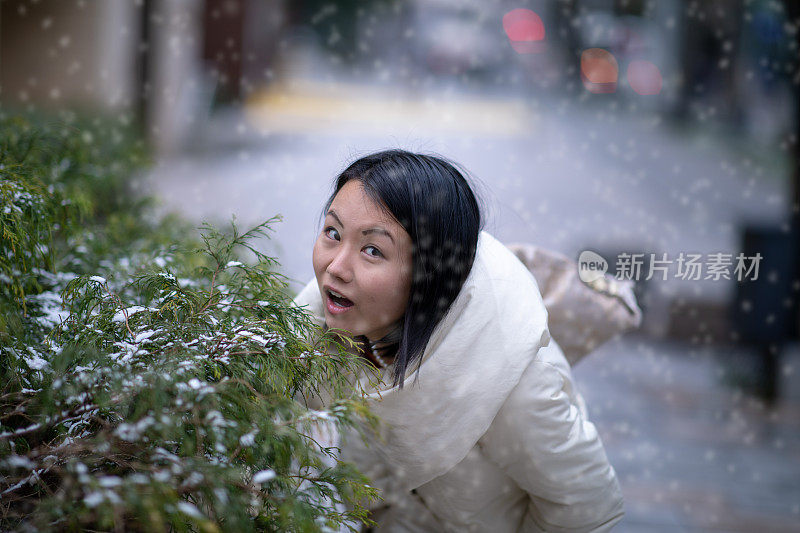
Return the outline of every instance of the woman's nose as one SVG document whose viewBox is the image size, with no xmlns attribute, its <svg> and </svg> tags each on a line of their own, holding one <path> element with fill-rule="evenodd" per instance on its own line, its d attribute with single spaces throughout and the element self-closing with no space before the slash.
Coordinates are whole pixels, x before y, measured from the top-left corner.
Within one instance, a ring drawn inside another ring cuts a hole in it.
<svg viewBox="0 0 800 533">
<path fill-rule="evenodd" d="M 346 283 L 352 281 L 352 270 L 349 257 L 349 252 L 342 247 L 333 257 L 328 265 L 327 269 L 326 269 L 329 274 L 338 278 Z"/>
</svg>

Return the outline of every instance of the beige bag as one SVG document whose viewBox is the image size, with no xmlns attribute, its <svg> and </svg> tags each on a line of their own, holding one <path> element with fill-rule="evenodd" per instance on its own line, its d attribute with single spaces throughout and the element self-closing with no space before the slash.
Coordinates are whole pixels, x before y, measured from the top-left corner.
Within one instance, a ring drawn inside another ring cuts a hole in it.
<svg viewBox="0 0 800 533">
<path fill-rule="evenodd" d="M 616 335 L 638 327 L 641 323 L 642 315 L 633 292 L 633 282 L 629 280 L 619 281 L 609 274 L 591 283 L 584 283 L 578 275 L 578 264 L 564 255 L 525 243 L 505 244 L 522 261 L 535 277 L 548 313 L 548 324 L 551 335 L 562 349 L 570 365 L 574 365 L 587 354 Z"/>
</svg>

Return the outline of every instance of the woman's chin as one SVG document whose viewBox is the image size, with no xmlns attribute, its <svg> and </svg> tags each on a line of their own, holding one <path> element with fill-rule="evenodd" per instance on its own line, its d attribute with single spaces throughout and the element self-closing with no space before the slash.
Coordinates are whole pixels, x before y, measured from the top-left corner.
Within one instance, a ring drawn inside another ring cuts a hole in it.
<svg viewBox="0 0 800 533">
<path fill-rule="evenodd" d="M 358 315 L 352 315 L 351 312 L 339 313 L 334 313 L 325 307 L 324 312 L 326 325 L 330 328 L 334 328 L 343 331 L 349 336 L 354 337 L 364 335 L 368 329 Z"/>
<path fill-rule="evenodd" d="M 360 334 L 353 331 L 353 328 L 348 326 L 347 322 L 340 319 L 336 316 L 330 314 L 326 312 L 326 316 L 325 320 L 327 325 L 329 329 L 337 329 L 341 333 L 348 336 L 353 337 L 357 336 Z"/>
</svg>

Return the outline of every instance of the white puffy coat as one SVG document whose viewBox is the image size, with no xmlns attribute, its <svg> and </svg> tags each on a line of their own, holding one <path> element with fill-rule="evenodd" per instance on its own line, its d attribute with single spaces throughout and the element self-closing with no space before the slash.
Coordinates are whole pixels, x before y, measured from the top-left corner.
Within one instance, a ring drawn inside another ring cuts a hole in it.
<svg viewBox="0 0 800 533">
<path fill-rule="evenodd" d="M 615 472 L 609 462 L 595 427 L 588 419 L 583 399 L 575 388 L 570 367 L 557 343 L 549 337 L 546 310 L 535 278 L 512 252 L 487 232 L 481 231 L 474 266 L 451 309 L 433 333 L 420 365 L 407 374 L 404 389 L 382 384 L 370 393 L 371 408 L 384 422 L 384 441 L 366 446 L 357 435 L 342 435 L 342 458 L 353 462 L 382 490 L 383 502 L 375 508 L 376 531 L 490 531 L 494 533 L 522 531 L 609 531 L 623 516 L 623 499 Z M 321 325 L 325 320 L 316 280 L 311 280 L 294 300 L 299 305 L 306 305 Z M 385 382 L 390 384 L 391 366 L 384 370 Z"/>
</svg>

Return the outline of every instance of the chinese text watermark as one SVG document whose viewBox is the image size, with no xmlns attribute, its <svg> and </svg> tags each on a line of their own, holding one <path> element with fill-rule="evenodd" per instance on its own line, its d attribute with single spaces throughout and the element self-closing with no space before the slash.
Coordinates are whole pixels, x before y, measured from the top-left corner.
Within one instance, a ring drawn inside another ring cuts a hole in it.
<svg viewBox="0 0 800 533">
<path fill-rule="evenodd" d="M 752 256 L 747 256 L 743 253 L 711 253 L 705 254 L 680 252 L 677 257 L 669 258 L 667 253 L 623 253 L 616 255 L 615 276 L 617 280 L 630 280 L 634 281 L 656 279 L 667 280 L 671 269 L 673 278 L 684 280 L 732 280 L 741 281 L 758 279 L 759 271 L 762 256 L 759 252 Z M 587 250 L 580 253 L 578 260 L 579 276 L 584 282 L 591 282 L 605 275 L 608 270 L 608 262 L 597 253 Z"/>
</svg>

